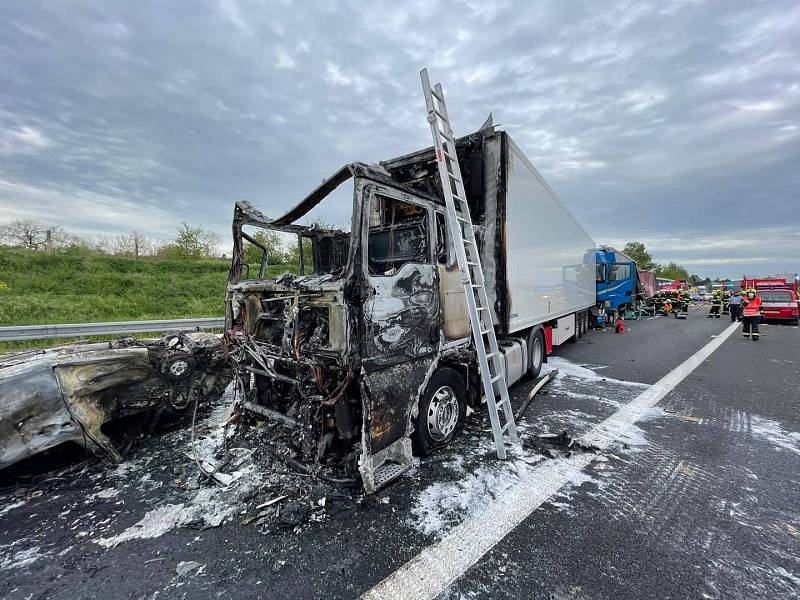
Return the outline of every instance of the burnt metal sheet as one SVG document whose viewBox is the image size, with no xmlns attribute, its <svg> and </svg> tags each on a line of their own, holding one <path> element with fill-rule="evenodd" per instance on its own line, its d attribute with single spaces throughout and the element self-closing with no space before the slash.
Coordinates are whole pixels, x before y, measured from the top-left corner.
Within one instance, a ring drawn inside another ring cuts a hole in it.
<svg viewBox="0 0 800 600">
<path fill-rule="evenodd" d="M 103 426 L 111 420 L 137 414 L 154 414 L 154 423 L 165 410 L 183 414 L 193 401 L 220 396 L 231 377 L 227 371 L 223 340 L 218 335 L 195 332 L 184 334 L 172 334 L 156 340 L 120 340 L 105 343 L 69 345 L 40 351 L 6 355 L 0 359 L 0 470 L 23 459 L 68 441 L 76 441 L 92 451 L 102 453 L 117 461 L 123 460 L 120 452 L 103 431 Z"/>
<path fill-rule="evenodd" d="M 306 214 L 315 207 L 336 188 L 353 176 L 353 172 L 352 165 L 348 164 L 341 168 L 331 176 L 323 181 L 321 185 L 316 188 L 294 207 L 286 213 L 273 220 L 271 226 L 284 227 L 293 223 Z"/>
<path fill-rule="evenodd" d="M 59 385 L 51 365 L 45 361 L 37 361 L 28 368 L 20 370 L 3 379 L 0 400 L 0 467 L 14 463 L 68 441 L 81 441 L 81 431 L 78 425 L 72 418 L 63 399 Z"/>
<path fill-rule="evenodd" d="M 431 356 L 396 364 L 387 368 L 365 374 L 363 379 L 366 389 L 368 411 L 365 411 L 364 426 L 368 432 L 366 453 L 376 454 L 410 433 L 410 421 L 412 412 L 416 406 L 420 389 L 420 385 L 434 360 Z"/>
<path fill-rule="evenodd" d="M 432 353 L 438 345 L 438 299 L 435 292 L 434 271 L 432 265 L 420 265 L 408 263 L 394 276 L 375 277 L 369 278 L 373 294 L 365 301 L 364 314 L 366 328 L 364 369 L 369 371 Z"/>
</svg>

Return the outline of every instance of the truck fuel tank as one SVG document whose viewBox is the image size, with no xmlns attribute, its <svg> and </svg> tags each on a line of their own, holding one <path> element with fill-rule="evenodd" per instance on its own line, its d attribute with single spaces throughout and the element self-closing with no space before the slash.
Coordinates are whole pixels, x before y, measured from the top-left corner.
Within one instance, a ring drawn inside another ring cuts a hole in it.
<svg viewBox="0 0 800 600">
<path fill-rule="evenodd" d="M 528 349 L 526 340 L 519 338 L 506 338 L 498 341 L 503 360 L 504 372 L 507 384 L 509 387 L 521 379 L 527 370 L 528 364 Z M 495 383 L 495 393 L 499 392 Z"/>
</svg>

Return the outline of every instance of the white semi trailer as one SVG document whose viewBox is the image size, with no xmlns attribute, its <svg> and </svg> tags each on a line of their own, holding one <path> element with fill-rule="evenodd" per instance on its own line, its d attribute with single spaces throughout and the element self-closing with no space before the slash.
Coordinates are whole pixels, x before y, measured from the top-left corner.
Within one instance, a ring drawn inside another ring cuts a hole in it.
<svg viewBox="0 0 800 600">
<path fill-rule="evenodd" d="M 239 368 L 245 387 L 245 409 L 295 429 L 293 447 L 298 459 L 324 466 L 338 477 L 360 478 L 369 493 L 403 473 L 411 464 L 412 448 L 424 456 L 452 439 L 464 419 L 467 406 L 481 407 L 481 389 L 460 273 L 446 225 L 445 208 L 432 148 L 377 164 L 347 164 L 283 216 L 271 220 L 247 203 L 237 203 L 233 222 L 234 254 L 227 292 L 226 339 L 241 346 Z M 590 310 L 595 304 L 595 244 L 506 132 L 488 126 L 457 141 L 456 149 L 479 245 L 490 303 L 509 385 L 526 375 L 536 376 L 553 347 L 582 335 L 588 327 Z M 310 245 L 309 273 L 263 279 L 266 250 L 247 230 L 252 227 L 296 233 L 302 258 Z M 353 209 L 349 232 L 301 226 L 298 221 L 347 180 L 353 179 Z M 248 264 L 248 245 L 263 249 L 260 267 Z"/>
<path fill-rule="evenodd" d="M 594 242 L 513 140 L 507 132 L 487 128 L 457 141 L 457 150 L 474 223 L 482 241 L 481 258 L 497 331 L 507 349 L 507 377 L 509 386 L 525 373 L 537 377 L 543 362 L 554 347 L 583 335 L 589 327 L 589 311 L 596 303 Z M 439 190 L 432 149 L 381 163 L 396 179 L 416 188 L 423 187 L 432 193 Z M 462 342 L 470 336 L 465 310 L 466 305 L 453 262 L 439 272 L 449 297 L 444 308 L 444 322 L 457 321 L 449 341 Z M 522 364 L 518 364 L 511 356 L 521 356 Z"/>
</svg>

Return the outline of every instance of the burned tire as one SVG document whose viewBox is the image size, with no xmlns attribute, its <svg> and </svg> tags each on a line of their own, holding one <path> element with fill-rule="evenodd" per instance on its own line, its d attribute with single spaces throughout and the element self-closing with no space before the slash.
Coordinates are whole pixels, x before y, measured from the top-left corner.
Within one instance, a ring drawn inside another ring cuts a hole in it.
<svg viewBox="0 0 800 600">
<path fill-rule="evenodd" d="M 463 424 L 466 413 L 466 390 L 461 376 L 451 368 L 440 368 L 433 374 L 419 403 L 419 410 L 412 438 L 412 447 L 415 455 L 426 456 L 451 442 Z"/>
<path fill-rule="evenodd" d="M 529 339 L 529 365 L 528 376 L 533 379 L 537 378 L 540 374 L 546 351 L 543 330 L 539 329 L 532 333 Z"/>
</svg>

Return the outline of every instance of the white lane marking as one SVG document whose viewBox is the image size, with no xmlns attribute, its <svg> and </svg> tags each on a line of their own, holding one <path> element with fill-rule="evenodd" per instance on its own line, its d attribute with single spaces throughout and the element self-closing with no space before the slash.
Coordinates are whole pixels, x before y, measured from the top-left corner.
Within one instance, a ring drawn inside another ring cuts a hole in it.
<svg viewBox="0 0 800 600">
<path fill-rule="evenodd" d="M 485 507 L 471 518 L 450 530 L 442 539 L 424 549 L 416 556 L 363 595 L 363 599 L 416 599 L 435 598 L 473 565 L 543 503 L 599 455 L 587 453 L 549 461 L 531 472 L 526 478 L 499 499 L 486 498 Z M 696 353 L 615 413 L 593 428 L 581 441 L 605 450 L 629 427 L 660 401 L 717 349 L 737 330 L 738 324 L 734 323 Z"/>
</svg>

